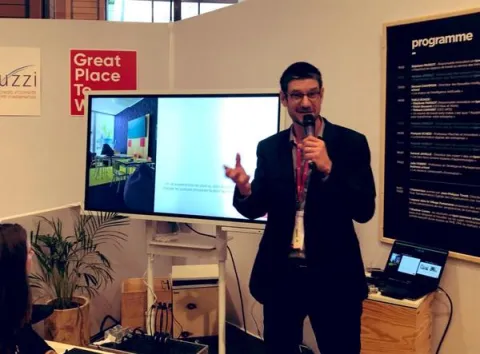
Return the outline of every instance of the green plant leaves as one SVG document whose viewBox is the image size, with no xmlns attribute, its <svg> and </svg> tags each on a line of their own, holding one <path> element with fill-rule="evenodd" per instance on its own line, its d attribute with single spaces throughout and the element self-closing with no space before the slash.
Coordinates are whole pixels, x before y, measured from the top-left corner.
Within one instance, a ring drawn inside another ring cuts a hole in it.
<svg viewBox="0 0 480 354">
<path fill-rule="evenodd" d="M 65 235 L 62 221 L 58 218 L 48 219 L 42 216 L 37 224 L 35 232 L 31 232 L 31 244 L 38 260 L 40 273 L 30 275 L 31 286 L 42 290 L 45 295 L 54 301 L 54 307 L 61 309 L 75 307 L 73 296 L 78 293 L 87 295 L 91 298 L 98 295 L 99 291 L 114 280 L 111 263 L 106 254 L 102 252 L 102 247 L 111 246 L 121 249 L 123 242 L 127 240 L 127 235 L 119 229 L 129 224 L 129 219 L 110 212 L 100 212 L 94 214 L 90 213 L 77 215 L 75 220 L 72 235 Z M 48 233 L 41 233 L 41 229 L 48 227 Z"/>
</svg>

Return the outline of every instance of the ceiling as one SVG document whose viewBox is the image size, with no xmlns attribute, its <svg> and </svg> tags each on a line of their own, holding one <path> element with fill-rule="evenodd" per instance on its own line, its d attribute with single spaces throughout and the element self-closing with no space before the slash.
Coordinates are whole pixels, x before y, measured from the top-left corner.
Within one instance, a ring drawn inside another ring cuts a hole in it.
<svg viewBox="0 0 480 354">
<path fill-rule="evenodd" d="M 103 98 L 94 99 L 92 103 L 92 110 L 96 112 L 108 114 L 112 115 L 116 115 L 121 112 L 125 109 L 132 106 L 143 99 L 142 97 L 138 98 L 139 97 L 101 97 Z"/>
</svg>

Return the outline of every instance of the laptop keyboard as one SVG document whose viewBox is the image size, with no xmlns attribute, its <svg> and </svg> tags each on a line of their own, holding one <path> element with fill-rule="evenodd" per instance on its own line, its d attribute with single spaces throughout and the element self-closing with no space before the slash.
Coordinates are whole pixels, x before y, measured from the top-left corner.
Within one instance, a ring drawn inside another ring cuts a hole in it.
<svg viewBox="0 0 480 354">
<path fill-rule="evenodd" d="M 403 299 L 411 297 L 412 295 L 409 289 L 397 286 L 389 285 L 387 285 L 380 289 L 382 295 L 385 296 L 399 299 Z"/>
</svg>

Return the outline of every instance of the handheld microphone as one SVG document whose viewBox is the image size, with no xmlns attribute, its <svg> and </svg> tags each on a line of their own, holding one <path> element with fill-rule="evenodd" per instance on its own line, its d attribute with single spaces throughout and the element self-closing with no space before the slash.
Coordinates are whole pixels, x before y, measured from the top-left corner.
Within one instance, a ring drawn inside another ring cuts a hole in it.
<svg viewBox="0 0 480 354">
<path fill-rule="evenodd" d="M 315 116 L 311 114 L 308 114 L 303 117 L 303 123 L 304 131 L 306 136 L 315 136 Z M 308 164 L 311 169 L 315 168 L 315 163 L 311 160 Z"/>
<path fill-rule="evenodd" d="M 315 126 L 315 119 L 314 115 L 310 114 L 308 114 L 303 117 L 303 123 L 304 131 L 306 136 L 314 136 Z"/>
</svg>

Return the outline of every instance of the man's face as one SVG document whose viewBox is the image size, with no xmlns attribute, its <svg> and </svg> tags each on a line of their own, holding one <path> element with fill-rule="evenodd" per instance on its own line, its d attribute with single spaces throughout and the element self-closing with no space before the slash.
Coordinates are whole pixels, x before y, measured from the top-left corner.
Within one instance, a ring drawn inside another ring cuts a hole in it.
<svg viewBox="0 0 480 354">
<path fill-rule="evenodd" d="M 314 79 L 301 79 L 297 80 L 293 80 L 289 83 L 287 93 L 281 92 L 280 94 L 282 103 L 287 109 L 290 116 L 294 122 L 296 121 L 303 122 L 303 116 L 306 114 L 312 114 L 317 117 L 320 113 L 324 94 L 324 89 L 319 87 L 319 83 Z"/>
</svg>

